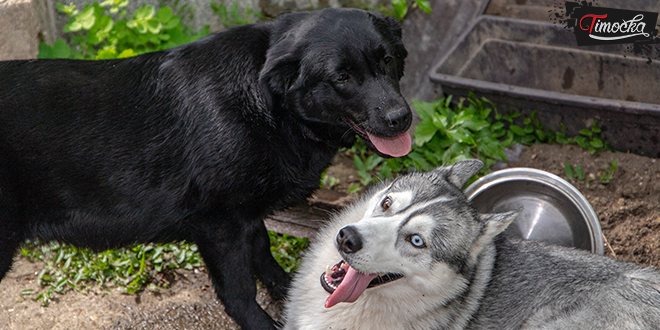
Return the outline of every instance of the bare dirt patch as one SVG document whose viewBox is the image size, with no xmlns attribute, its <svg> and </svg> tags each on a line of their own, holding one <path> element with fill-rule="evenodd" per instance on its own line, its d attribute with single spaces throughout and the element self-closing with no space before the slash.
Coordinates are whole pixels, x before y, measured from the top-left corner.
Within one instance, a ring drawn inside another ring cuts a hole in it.
<svg viewBox="0 0 660 330">
<path fill-rule="evenodd" d="M 585 176 L 583 180 L 574 179 L 569 181 L 585 195 L 598 215 L 606 241 L 610 245 L 605 247 L 605 255 L 624 261 L 653 266 L 660 267 L 660 197 L 660 163 L 655 159 L 632 154 L 622 153 L 604 152 L 593 155 L 576 146 L 556 145 L 546 145 L 540 144 L 524 149 L 518 160 L 509 165 L 521 167 L 530 167 L 545 170 L 566 179 L 565 162 L 567 161 L 574 166 L 581 164 Z M 618 161 L 617 169 L 608 185 L 601 183 L 600 176 L 606 168 L 610 168 L 614 159 Z"/>
</svg>

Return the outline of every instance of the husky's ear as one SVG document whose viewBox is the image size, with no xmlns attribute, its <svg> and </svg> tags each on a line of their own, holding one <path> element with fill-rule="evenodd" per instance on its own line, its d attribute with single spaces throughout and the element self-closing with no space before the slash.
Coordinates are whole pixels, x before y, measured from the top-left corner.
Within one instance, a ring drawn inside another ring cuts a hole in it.
<svg viewBox="0 0 660 330">
<path fill-rule="evenodd" d="M 473 244 L 470 250 L 470 261 L 475 262 L 477 258 L 487 244 L 491 242 L 494 237 L 504 231 L 515 219 L 522 210 L 522 208 L 517 210 L 504 213 L 484 214 L 479 215 L 484 226 L 480 235 Z"/>
<path fill-rule="evenodd" d="M 484 214 L 480 215 L 481 219 L 485 224 L 482 236 L 487 236 L 486 238 L 490 240 L 497 235 L 505 230 L 515 219 L 522 210 L 522 207 L 520 209 L 504 213 Z"/>
<path fill-rule="evenodd" d="M 465 184 L 472 176 L 476 174 L 481 170 L 484 165 L 482 161 L 474 159 L 460 161 L 456 163 L 450 167 L 447 176 L 447 180 L 453 184 L 461 190 Z"/>
</svg>

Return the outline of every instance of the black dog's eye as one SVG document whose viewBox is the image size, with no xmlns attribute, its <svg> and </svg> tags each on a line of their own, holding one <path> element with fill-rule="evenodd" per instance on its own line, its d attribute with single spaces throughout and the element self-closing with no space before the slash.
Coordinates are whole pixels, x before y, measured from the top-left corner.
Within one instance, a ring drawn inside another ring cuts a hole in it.
<svg viewBox="0 0 660 330">
<path fill-rule="evenodd" d="M 384 57 L 384 62 L 385 64 L 389 64 L 392 60 L 393 59 L 392 56 L 388 56 L 390 55 Z"/>
<path fill-rule="evenodd" d="M 350 75 L 349 75 L 346 73 L 342 73 L 337 76 L 336 81 L 340 83 L 344 83 L 348 81 L 350 79 Z"/>
<path fill-rule="evenodd" d="M 391 207 L 392 203 L 392 201 L 390 197 L 387 197 L 382 201 L 381 206 L 384 209 L 382 210 L 387 210 Z"/>
</svg>

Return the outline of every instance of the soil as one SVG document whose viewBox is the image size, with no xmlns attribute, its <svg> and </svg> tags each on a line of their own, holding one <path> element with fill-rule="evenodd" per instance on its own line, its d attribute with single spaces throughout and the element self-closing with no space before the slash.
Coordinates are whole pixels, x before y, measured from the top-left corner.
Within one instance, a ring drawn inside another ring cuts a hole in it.
<svg viewBox="0 0 660 330">
<path fill-rule="evenodd" d="M 171 288 L 152 292 L 147 291 L 137 295 L 125 295 L 115 291 L 108 295 L 99 290 L 87 294 L 71 291 L 64 295 L 56 295 L 57 299 L 46 308 L 31 300 L 20 298 L 20 291 L 27 289 L 39 290 L 36 278 L 42 266 L 17 256 L 12 270 L 0 284 L 0 330 L 81 329 L 107 329 L 111 330 L 142 329 L 238 329 L 237 325 L 224 313 L 224 308 L 216 299 L 206 273 L 202 271 L 179 271 Z M 529 167 L 545 170 L 566 179 L 565 162 L 582 166 L 585 178 L 581 181 L 575 178 L 569 181 L 582 192 L 592 205 L 600 220 L 605 241 L 605 255 L 623 261 L 660 267 L 660 165 L 657 160 L 632 154 L 605 152 L 593 155 L 576 146 L 548 145 L 536 145 L 523 149 L 517 160 L 511 162 L 508 166 Z M 321 189 L 310 200 L 307 208 L 326 218 L 329 212 L 351 202 L 357 196 L 345 194 L 348 187 L 360 181 L 349 156 L 339 155 L 327 174 L 339 178 L 340 183 L 329 189 Z M 259 289 L 257 300 L 273 316 L 277 318 L 282 305 L 271 301 L 264 289 Z M 603 185 L 599 177 L 603 170 L 610 167 L 614 159 L 618 159 L 618 167 L 609 183 Z M 319 220 L 308 222 L 299 233 L 312 233 L 319 224 Z M 279 215 L 280 224 L 291 220 L 284 215 Z"/>
<path fill-rule="evenodd" d="M 605 255 L 620 260 L 649 266 L 660 267 L 660 193 L 660 162 L 655 159 L 632 154 L 604 152 L 593 155 L 576 146 L 538 144 L 524 150 L 517 161 L 511 162 L 510 166 L 535 168 L 544 170 L 567 179 L 564 163 L 567 161 L 575 167 L 578 163 L 582 166 L 585 178 L 569 180 L 588 200 L 598 215 L 606 244 Z M 600 178 L 605 168 L 610 168 L 614 159 L 618 161 L 617 170 L 608 184 L 602 184 Z"/>
</svg>

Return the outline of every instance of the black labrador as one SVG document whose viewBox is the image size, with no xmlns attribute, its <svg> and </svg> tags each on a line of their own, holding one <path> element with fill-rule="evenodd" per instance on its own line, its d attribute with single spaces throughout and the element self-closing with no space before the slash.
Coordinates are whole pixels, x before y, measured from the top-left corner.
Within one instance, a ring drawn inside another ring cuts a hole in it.
<svg viewBox="0 0 660 330">
<path fill-rule="evenodd" d="M 354 144 L 355 132 L 382 156 L 401 156 L 409 151 L 411 142 L 407 130 L 411 124 L 412 112 L 398 90 L 407 53 L 402 43 L 400 26 L 391 18 L 355 9 L 327 9 L 318 11 L 285 15 L 274 22 L 236 27 L 183 46 L 126 59 L 95 61 L 59 60 L 29 60 L 0 62 L 0 278 L 10 269 L 15 251 L 24 239 L 57 240 L 81 247 L 103 250 L 143 242 L 191 241 L 197 244 L 211 276 L 218 298 L 225 304 L 227 313 L 244 329 L 275 329 L 275 322 L 255 303 L 255 277 L 261 280 L 275 299 L 283 298 L 289 279 L 270 254 L 268 236 L 262 220 L 273 211 L 303 201 L 319 186 L 320 176 L 340 147 Z"/>
</svg>

